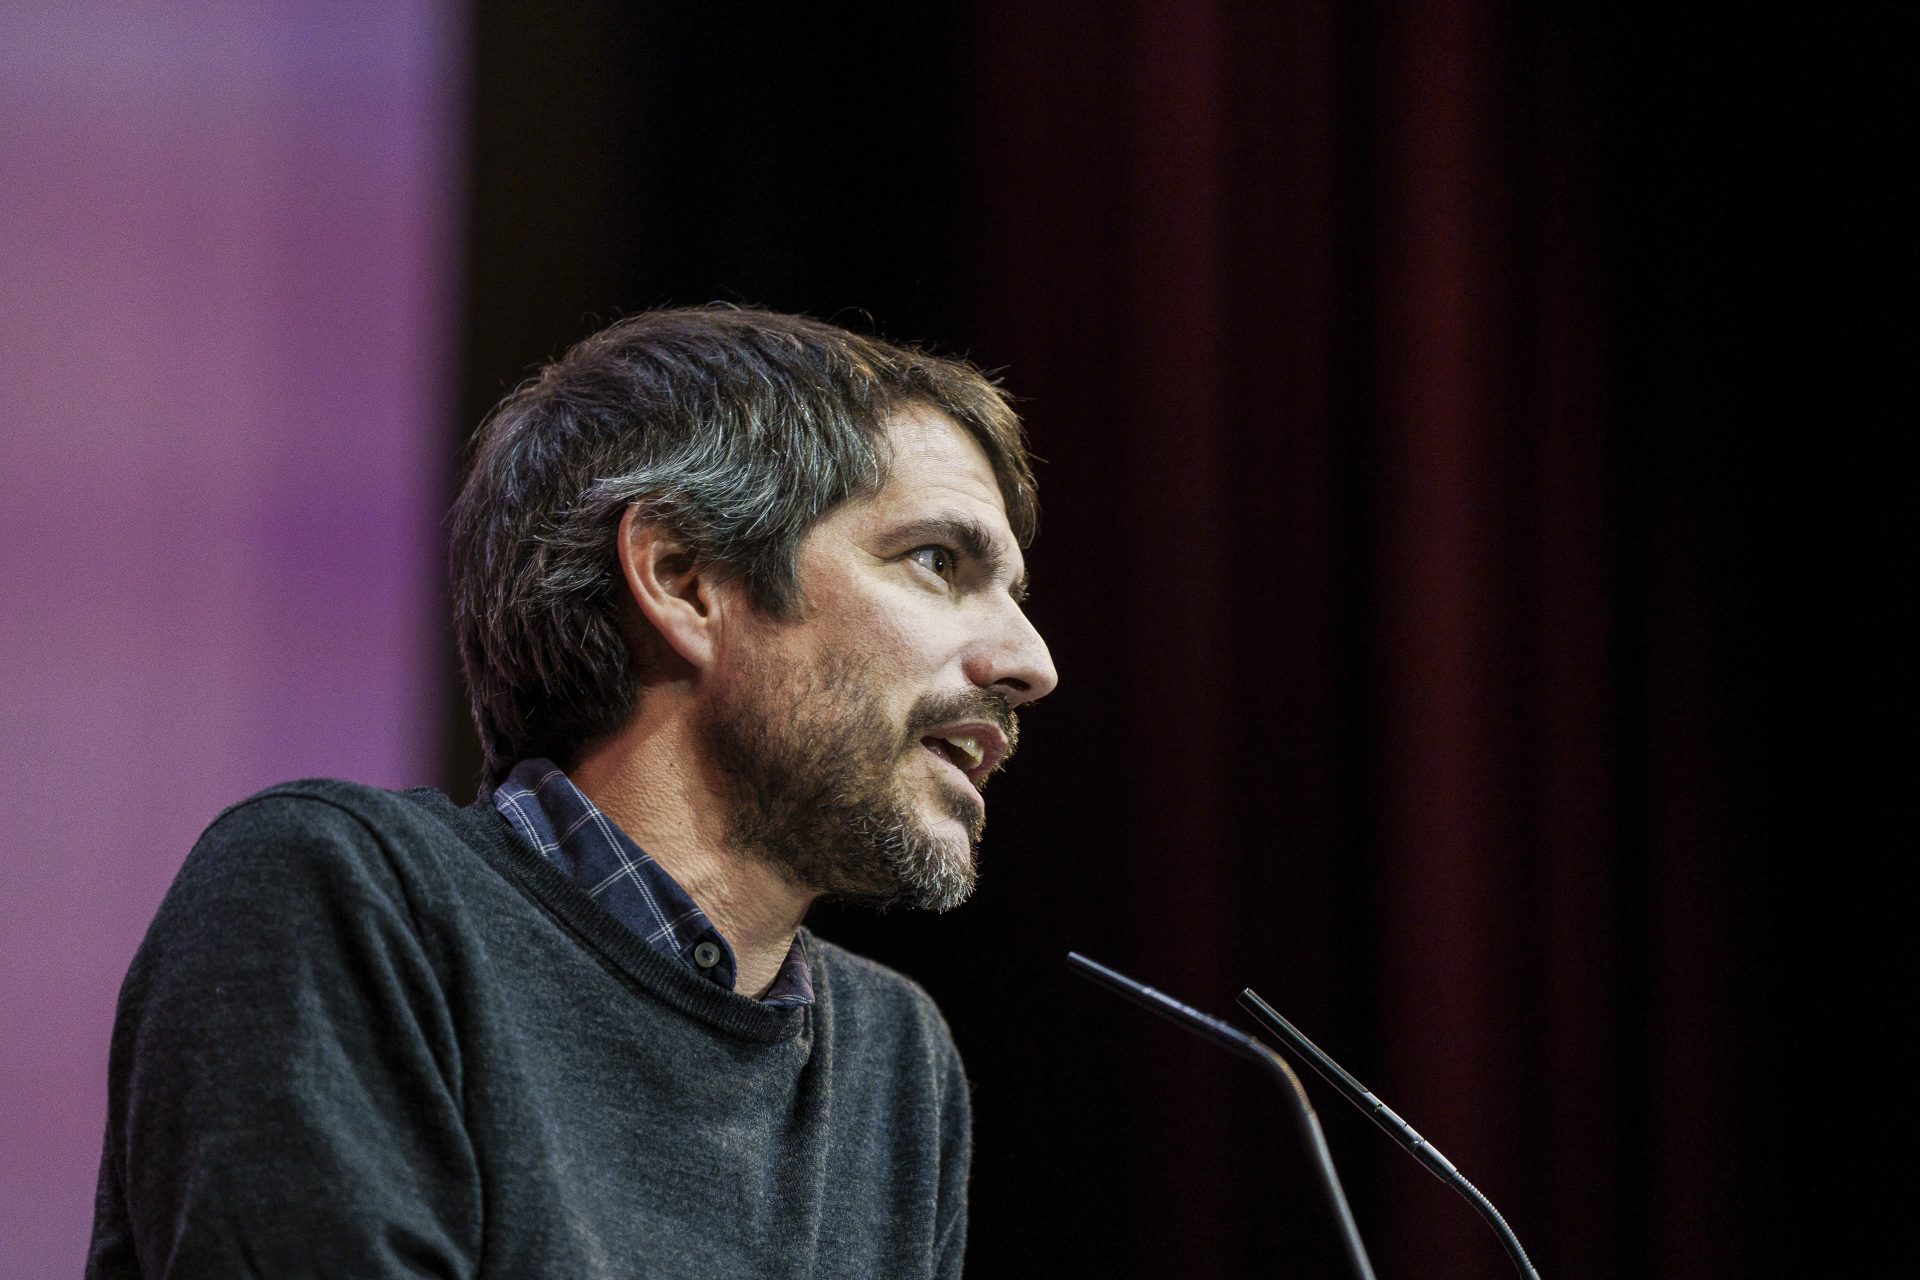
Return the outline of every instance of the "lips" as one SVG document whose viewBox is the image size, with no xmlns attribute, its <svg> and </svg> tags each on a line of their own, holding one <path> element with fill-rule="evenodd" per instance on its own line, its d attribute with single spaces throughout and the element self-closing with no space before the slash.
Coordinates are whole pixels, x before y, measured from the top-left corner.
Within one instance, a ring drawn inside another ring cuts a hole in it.
<svg viewBox="0 0 1920 1280">
<path fill-rule="evenodd" d="M 1007 737 L 998 726 L 986 721 L 969 721 L 938 726 L 920 739 L 922 745 L 963 774 L 976 791 L 1007 757 L 1011 748 Z"/>
</svg>

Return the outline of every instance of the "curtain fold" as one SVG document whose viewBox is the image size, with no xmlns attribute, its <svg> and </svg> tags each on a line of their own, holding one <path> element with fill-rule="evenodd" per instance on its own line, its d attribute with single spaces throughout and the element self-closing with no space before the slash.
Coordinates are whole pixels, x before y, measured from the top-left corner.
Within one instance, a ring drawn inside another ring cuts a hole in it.
<svg viewBox="0 0 1920 1280">
<path fill-rule="evenodd" d="M 973 153 L 982 181 L 972 332 L 1030 398 L 1051 515 L 1038 563 L 1072 565 L 1080 607 L 1050 621 L 1058 648 L 1098 650 L 1091 672 L 1070 666 L 1048 730 L 1125 743 L 1091 801 L 1110 814 L 1097 892 L 1057 875 L 1069 927 L 1101 940 L 1112 963 L 1220 1013 L 1252 982 L 1429 1134 L 1508 1212 L 1548 1275 L 1738 1274 L 1746 1262 L 1735 1186 L 1718 1176 L 1742 1097 L 1716 1093 L 1739 1056 L 1734 984 L 1740 937 L 1713 889 L 1729 855 L 1723 746 L 1693 713 L 1731 691 L 1701 681 L 1729 622 L 1691 576 L 1712 574 L 1714 549 L 1685 537 L 1700 471 L 1684 461 L 1698 427 L 1685 360 L 1645 339 L 1653 265 L 1621 228 L 1702 215 L 1661 193 L 1632 101 L 1639 64 L 1607 64 L 1629 19 L 1459 0 L 1428 5 L 987 4 L 978 20 Z M 1143 1029 L 1110 1094 L 1128 1136 L 1099 1149 L 1121 1200 L 1093 1209 L 1137 1274 L 1236 1275 L 1280 1255 L 1337 1275 L 1337 1257 L 1314 1233 L 1311 1193 L 1283 1148 L 1245 1150 L 1268 1099 L 1229 1063 Z M 1495 1275 L 1507 1265 L 1471 1211 L 1360 1123 L 1327 1117 L 1383 1275 Z M 1113 706 L 1077 704 L 1072 688 L 1091 679 Z"/>
</svg>

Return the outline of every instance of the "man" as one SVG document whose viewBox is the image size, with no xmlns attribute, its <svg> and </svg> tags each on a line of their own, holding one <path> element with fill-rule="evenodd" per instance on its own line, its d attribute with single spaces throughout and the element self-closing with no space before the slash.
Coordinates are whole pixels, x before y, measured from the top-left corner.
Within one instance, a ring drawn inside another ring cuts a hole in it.
<svg viewBox="0 0 1920 1280">
<path fill-rule="evenodd" d="M 962 1267 L 969 1140 L 966 1082 L 944 1022 L 917 986 L 804 930 L 807 908 L 824 895 L 945 910 L 968 896 L 984 811 L 980 788 L 1014 747 L 1016 709 L 1054 687 L 1051 658 L 1019 606 L 1037 508 L 1018 421 L 1001 394 L 974 369 L 796 317 L 709 308 L 646 313 L 587 340 L 500 406 L 482 429 L 452 523 L 455 625 L 487 764 L 482 798 L 463 810 L 430 790 L 396 794 L 327 780 L 277 787 L 222 814 L 186 861 L 129 973 L 116 1027 L 91 1276 L 953 1276 Z"/>
</svg>

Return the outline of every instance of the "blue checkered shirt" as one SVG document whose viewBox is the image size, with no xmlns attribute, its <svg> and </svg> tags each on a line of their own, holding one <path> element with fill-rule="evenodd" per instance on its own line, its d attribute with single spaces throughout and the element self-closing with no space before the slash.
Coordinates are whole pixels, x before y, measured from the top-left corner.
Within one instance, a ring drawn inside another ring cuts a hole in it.
<svg viewBox="0 0 1920 1280">
<path fill-rule="evenodd" d="M 736 960 L 731 946 L 677 882 L 579 790 L 566 773 L 546 759 L 537 758 L 520 761 L 493 794 L 493 803 L 527 845 L 564 873 L 648 944 L 728 991 L 736 987 Z M 801 938 L 797 934 L 777 975 L 760 1001 L 781 1008 L 813 1004 L 810 966 Z"/>
</svg>

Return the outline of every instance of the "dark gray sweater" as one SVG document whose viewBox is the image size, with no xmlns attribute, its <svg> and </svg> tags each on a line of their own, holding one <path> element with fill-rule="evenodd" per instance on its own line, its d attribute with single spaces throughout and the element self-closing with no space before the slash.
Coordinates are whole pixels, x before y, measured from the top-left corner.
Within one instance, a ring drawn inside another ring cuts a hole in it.
<svg viewBox="0 0 1920 1280">
<path fill-rule="evenodd" d="M 523 847 L 489 804 L 458 809 L 436 792 L 391 793 L 338 782 L 302 782 L 274 789 L 226 811 L 200 840 L 163 903 L 123 988 L 111 1052 L 109 1113 L 88 1274 L 93 1277 L 254 1275 L 740 1278 L 958 1276 L 964 1247 L 969 1128 L 966 1082 L 948 1031 L 928 997 L 906 978 L 808 935 L 817 1003 L 810 1008 L 771 1008 L 716 987 L 648 947 L 549 864 Z"/>
</svg>

